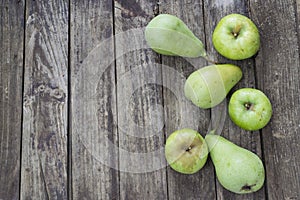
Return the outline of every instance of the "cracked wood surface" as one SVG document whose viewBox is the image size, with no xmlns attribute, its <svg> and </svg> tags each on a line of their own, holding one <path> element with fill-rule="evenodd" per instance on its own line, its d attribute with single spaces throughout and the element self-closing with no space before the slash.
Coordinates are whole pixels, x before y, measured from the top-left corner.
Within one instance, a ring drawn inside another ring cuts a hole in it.
<svg viewBox="0 0 300 200">
<path fill-rule="evenodd" d="M 23 47 L 24 39 L 23 37 L 24 31 L 23 27 L 24 23 L 24 4 L 18 2 L 17 4 L 8 0 L 6 1 L 2 1 L 0 23 L 0 43 L 1 47 L 0 54 L 0 199 L 19 199 L 20 165 L 21 138 L 22 116 L 22 89 L 23 67 Z"/>
<path fill-rule="evenodd" d="M 68 34 L 68 16 L 69 10 L 67 1 L 33 1 L 27 0 L 25 9 L 26 15 L 25 24 L 25 49 L 24 76 L 23 122 L 21 160 L 21 182 L 20 195 L 21 199 L 66 199 L 68 194 L 67 170 L 68 146 L 67 126 L 68 122 Z"/>
<path fill-rule="evenodd" d="M 229 0 L 161 0 L 114 0 L 88 0 L 84 1 L 68 0 L 41 1 L 29 0 L 3 0 L 0 5 L 0 45 L 0 161 L 0 200 L 21 199 L 268 199 L 299 199 L 300 181 L 299 135 L 300 129 L 300 84 L 299 80 L 300 72 L 299 52 L 300 38 L 300 0 L 280 0 L 276 1 L 262 0 L 239 1 Z M 218 117 L 218 111 L 198 109 L 183 97 L 182 86 L 186 77 L 196 69 L 208 64 L 203 58 L 189 59 L 159 55 L 147 48 L 143 34 L 143 28 L 158 13 L 167 13 L 175 15 L 182 19 L 205 45 L 211 59 L 224 63 L 234 63 L 243 69 L 243 78 L 228 95 L 226 104 L 234 90 L 245 87 L 255 87 L 265 92 L 273 104 L 273 115 L 270 123 L 260 131 L 251 132 L 242 130 L 233 124 L 227 115 L 221 135 L 256 154 L 263 159 L 266 171 L 266 181 L 263 188 L 255 193 L 244 195 L 236 195 L 224 189 L 216 179 L 213 166 L 210 160 L 201 171 L 193 175 L 183 175 L 176 172 L 166 165 L 162 152 L 166 137 L 176 129 L 188 127 L 198 130 L 203 136 L 207 133 L 210 121 Z M 211 35 L 218 21 L 225 15 L 233 12 L 243 14 L 251 18 L 257 26 L 261 35 L 261 48 L 257 55 L 244 61 L 231 61 L 219 55 L 212 46 Z"/>
</svg>

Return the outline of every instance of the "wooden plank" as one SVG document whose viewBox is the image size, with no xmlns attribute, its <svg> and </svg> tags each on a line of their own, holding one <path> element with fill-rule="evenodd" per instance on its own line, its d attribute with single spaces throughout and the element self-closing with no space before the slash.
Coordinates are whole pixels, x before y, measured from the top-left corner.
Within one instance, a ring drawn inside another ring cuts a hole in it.
<svg viewBox="0 0 300 200">
<path fill-rule="evenodd" d="M 119 199 L 118 149 L 111 148 L 115 146 L 118 148 L 115 82 L 114 47 L 113 36 L 113 6 L 112 1 L 108 0 L 104 1 L 95 1 L 93 0 L 83 1 L 71 0 L 71 77 L 72 89 L 71 102 L 72 110 L 71 114 L 72 122 L 72 153 L 71 162 L 73 199 Z"/>
<path fill-rule="evenodd" d="M 164 124 L 162 92 L 162 80 L 159 56 L 154 53 L 145 46 L 143 26 L 144 28 L 154 15 L 156 5 L 156 1 L 152 0 L 144 1 L 137 0 L 123 1 L 118 1 L 115 1 L 115 21 L 116 43 L 117 94 L 119 149 L 120 183 L 120 199 L 167 199 L 167 189 L 165 163 L 163 150 L 164 144 Z"/>
<path fill-rule="evenodd" d="M 24 39 L 23 35 L 24 15 L 25 8 L 23 2 L 11 1 L 7 0 L 1 2 L 0 33 L 0 102 L 0 199 L 19 199 L 20 164 L 21 131 L 22 97 L 23 60 L 23 47 Z"/>
<path fill-rule="evenodd" d="M 215 27 L 221 18 L 228 14 L 235 13 L 239 13 L 247 16 L 251 18 L 249 15 L 247 1 L 243 1 L 225 0 L 227 1 L 214 0 L 210 1 L 206 0 L 204 1 L 205 13 L 205 20 L 206 24 L 205 28 L 207 37 L 207 48 L 211 55 L 212 59 L 216 60 L 220 63 L 230 63 L 238 65 L 242 69 L 243 73 L 243 77 L 241 81 L 232 89 L 227 98 L 227 105 L 231 94 L 235 91 L 240 88 L 249 87 L 254 88 L 256 87 L 255 78 L 255 63 L 253 59 L 249 59 L 241 61 L 235 61 L 229 60 L 223 57 L 217 53 L 212 44 L 212 34 Z M 249 132 L 251 131 L 245 131 L 235 125 L 230 119 L 227 114 L 226 122 L 221 135 L 238 145 L 251 151 L 257 154 L 262 158 L 262 153 L 260 136 L 259 131 Z M 221 186 L 217 180 L 217 199 L 265 199 L 265 188 L 263 188 L 257 192 L 245 195 L 237 195 L 228 191 Z"/>
<path fill-rule="evenodd" d="M 263 145 L 266 168 L 268 195 L 268 199 L 300 199 L 300 183 L 299 179 L 300 169 L 300 159 L 299 155 L 300 151 L 299 145 L 300 137 L 300 127 L 299 123 L 300 119 L 300 85 L 299 78 L 300 74 L 299 49 L 299 41 L 297 37 L 297 19 L 295 1 L 291 0 L 285 0 L 271 1 L 268 0 L 264 1 L 259 1 L 251 2 L 251 14 L 256 23 L 259 27 L 262 39 L 262 46 L 261 51 L 256 60 L 256 66 L 258 87 L 263 90 L 270 99 L 273 105 L 273 116 L 269 125 L 262 130 Z"/>
<path fill-rule="evenodd" d="M 68 73 L 68 1 L 40 1 L 28 0 L 26 3 L 26 26 L 25 49 L 25 62 L 24 95 L 23 109 L 24 115 L 23 126 L 22 149 L 21 184 L 21 199 L 68 199 L 67 190 L 67 131 Z"/>
<path fill-rule="evenodd" d="M 300 0 L 296 0 L 296 4 L 297 14 L 297 19 L 296 23 L 298 26 L 298 32 L 297 30 L 298 34 L 298 42 L 300 42 L 300 33 L 299 35 L 300 31 Z"/>
<path fill-rule="evenodd" d="M 199 131 L 203 138 L 208 131 L 210 120 L 210 109 L 200 109 L 185 98 L 183 89 L 185 81 L 189 74 L 198 69 L 207 65 L 207 63 L 203 58 L 191 59 L 186 59 L 178 57 L 163 56 L 162 59 L 163 68 L 164 104 L 166 121 L 165 124 L 166 137 L 176 130 L 184 128 L 190 128 Z M 211 161 L 209 159 L 205 166 L 198 173 L 191 175 L 184 175 L 176 172 L 169 167 L 167 168 L 168 180 L 168 189 L 169 199 L 216 199 L 214 172 Z M 203 17 L 203 5 L 201 0 L 185 0 L 183 1 L 162 1 L 159 5 L 159 9 L 160 13 L 168 13 L 176 16 L 183 20 L 198 38 L 205 43 L 205 31 Z"/>
</svg>

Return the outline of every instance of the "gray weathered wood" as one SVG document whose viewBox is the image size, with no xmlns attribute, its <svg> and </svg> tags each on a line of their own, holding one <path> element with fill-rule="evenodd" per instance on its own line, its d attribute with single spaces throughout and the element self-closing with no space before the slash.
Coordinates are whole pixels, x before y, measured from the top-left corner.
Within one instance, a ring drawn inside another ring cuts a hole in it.
<svg viewBox="0 0 300 200">
<path fill-rule="evenodd" d="M 161 68 L 154 64 L 160 64 L 159 56 L 155 54 L 144 46 L 144 33 L 141 29 L 147 24 L 154 15 L 156 4 L 155 0 L 141 1 L 129 0 L 131 1 L 115 1 L 115 21 L 116 43 L 116 59 L 118 120 L 119 147 L 120 183 L 120 199 L 167 199 L 167 189 L 165 163 L 163 151 L 164 141 L 164 123 L 162 93 L 162 83 Z M 131 31 L 128 35 L 123 32 Z M 137 30 L 132 30 L 131 29 L 140 28 Z"/>
<path fill-rule="evenodd" d="M 178 57 L 162 56 L 162 66 L 164 92 L 165 122 L 166 137 L 176 130 L 184 128 L 190 128 L 198 131 L 204 137 L 208 130 L 210 119 L 210 109 L 200 109 L 185 98 L 183 89 L 186 78 L 194 71 L 207 65 L 206 60 L 202 58 L 192 59 L 186 59 Z M 192 175 L 186 175 L 176 172 L 169 167 L 167 171 L 168 175 L 168 189 L 169 199 L 216 199 L 214 172 L 212 164 L 208 158 L 208 161 L 204 167 L 197 173 Z M 202 1 L 197 0 L 185 1 L 162 1 L 159 5 L 159 9 L 160 13 L 167 13 L 175 15 L 185 22 L 185 23 L 201 41 L 205 44 L 205 31 L 203 17 L 203 6 Z"/>
<path fill-rule="evenodd" d="M 2 0 L 0 6 L 0 199 L 185 199 L 299 199 L 300 154 L 299 150 L 300 114 L 300 60 L 299 56 L 300 34 L 300 0 L 254 1 L 218 0 L 160 0 L 104 0 L 70 1 Z M 228 114 L 221 134 L 235 143 L 258 154 L 263 160 L 266 170 L 266 183 L 260 191 L 247 195 L 236 195 L 224 189 L 216 180 L 212 163 L 210 159 L 201 171 L 192 175 L 182 175 L 167 167 L 163 150 L 166 137 L 175 130 L 186 127 L 196 129 L 204 136 L 207 132 L 211 120 L 218 118 L 218 112 L 199 109 L 185 99 L 182 88 L 186 77 L 194 70 L 209 64 L 203 58 L 187 59 L 176 57 L 160 56 L 147 47 L 144 37 L 144 27 L 157 13 L 171 13 L 182 19 L 205 44 L 211 59 L 224 63 L 232 63 L 242 67 L 244 77 L 229 93 L 226 106 L 233 91 L 243 87 L 254 87 L 260 89 L 268 95 L 273 105 L 273 115 L 270 123 L 260 131 L 251 132 L 242 130 L 232 123 Z M 231 61 L 221 56 L 214 50 L 211 39 L 212 33 L 219 20 L 225 15 L 234 12 L 240 13 L 250 17 L 257 25 L 261 34 L 261 48 L 256 57 L 242 61 Z"/>
<path fill-rule="evenodd" d="M 297 14 L 297 20 L 296 24 L 298 25 L 298 31 L 297 29 L 298 37 L 298 43 L 300 40 L 300 33 L 299 35 L 300 29 L 300 0 L 296 0 L 296 4 Z"/>
<path fill-rule="evenodd" d="M 211 1 L 205 1 L 205 10 L 206 34 L 209 38 L 207 40 L 208 51 L 211 52 L 211 56 L 220 63 L 229 63 L 234 64 L 242 68 L 243 73 L 243 77 L 241 81 L 234 87 L 228 95 L 227 100 L 227 106 L 229 101 L 231 94 L 235 91 L 240 88 L 249 87 L 254 88 L 256 87 L 255 78 L 255 62 L 251 58 L 246 60 L 240 61 L 235 61 L 229 60 L 223 57 L 217 53 L 212 44 L 212 34 L 215 27 L 221 18 L 228 14 L 235 13 L 239 13 L 250 17 L 248 11 L 248 5 L 246 1 L 240 1 L 228 0 L 224 1 L 216 0 Z M 236 144 L 253 152 L 257 154 L 262 158 L 261 142 L 260 137 L 259 131 L 252 132 L 243 130 L 237 126 L 232 122 L 227 114 L 225 125 L 221 134 L 223 136 Z M 265 199 L 264 187 L 260 190 L 258 192 L 245 195 L 237 195 L 224 189 L 217 181 L 217 199 Z"/>
<path fill-rule="evenodd" d="M 68 1 L 40 1 L 28 0 L 26 3 L 26 26 L 25 49 L 25 63 L 24 94 L 23 111 L 24 115 L 23 126 L 22 151 L 21 184 L 21 199 L 67 199 L 67 129 L 68 118 L 67 115 L 68 91 L 68 15 L 69 11 L 68 6 Z"/>
<path fill-rule="evenodd" d="M 70 167 L 72 174 L 71 186 L 73 195 L 72 199 L 119 199 L 119 188 L 118 157 L 116 100 L 115 85 L 114 44 L 112 39 L 113 31 L 113 5 L 111 0 L 100 1 L 83 1 L 71 0 L 71 82 L 72 86 L 71 103 L 71 120 L 72 140 L 71 144 L 72 154 Z M 112 162 L 103 162 L 108 159 Z M 110 149 L 115 145 L 116 149 Z"/>
<path fill-rule="evenodd" d="M 251 16 L 259 27 L 262 39 L 262 45 L 261 50 L 256 59 L 256 65 L 258 88 L 262 89 L 270 99 L 273 105 L 273 115 L 270 124 L 262 130 L 263 147 L 266 167 L 267 184 L 267 194 L 269 199 L 300 199 L 300 181 L 299 177 L 300 169 L 299 144 L 300 136 L 300 95 L 300 84 L 299 80 L 300 72 L 299 49 L 299 41 L 297 37 L 297 31 L 300 27 L 297 27 L 296 11 L 295 1 L 291 0 L 268 1 L 261 1 L 251 2 Z"/>
<path fill-rule="evenodd" d="M 0 16 L 0 67 L 0 199 L 19 199 L 20 163 L 21 130 L 22 94 L 23 62 L 23 37 L 24 31 L 23 27 L 24 21 L 24 14 L 25 8 L 23 2 L 11 1 L 1 1 Z"/>
</svg>

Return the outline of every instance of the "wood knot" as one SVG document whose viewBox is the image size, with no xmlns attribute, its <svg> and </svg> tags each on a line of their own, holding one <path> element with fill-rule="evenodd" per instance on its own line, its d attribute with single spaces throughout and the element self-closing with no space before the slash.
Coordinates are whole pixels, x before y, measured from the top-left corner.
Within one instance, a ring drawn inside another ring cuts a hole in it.
<svg viewBox="0 0 300 200">
<path fill-rule="evenodd" d="M 65 95 L 64 91 L 58 88 L 55 89 L 54 88 L 50 94 L 50 96 L 54 97 L 55 98 L 60 101 L 64 101 L 66 95 Z"/>
<path fill-rule="evenodd" d="M 45 85 L 40 85 L 39 87 L 38 85 L 37 91 L 40 92 L 44 92 L 46 88 Z"/>
<path fill-rule="evenodd" d="M 33 100 L 34 97 L 31 97 L 27 95 L 26 94 L 23 98 L 23 105 L 26 107 L 30 106 L 32 104 Z"/>
</svg>

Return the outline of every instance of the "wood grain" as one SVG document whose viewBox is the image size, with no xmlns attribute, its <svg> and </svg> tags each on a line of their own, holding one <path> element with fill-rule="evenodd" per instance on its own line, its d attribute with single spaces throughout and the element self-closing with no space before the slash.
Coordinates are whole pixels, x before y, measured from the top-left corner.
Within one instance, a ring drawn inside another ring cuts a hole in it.
<svg viewBox="0 0 300 200">
<path fill-rule="evenodd" d="M 219 63 L 229 63 L 234 64 L 238 66 L 242 69 L 243 75 L 242 79 L 229 93 L 227 97 L 227 106 L 230 99 L 231 94 L 238 89 L 247 87 L 254 88 L 256 87 L 255 76 L 255 68 L 256 68 L 254 60 L 250 58 L 250 59 L 239 61 L 235 61 L 229 60 L 223 57 L 217 53 L 213 46 L 212 41 L 212 34 L 215 27 L 222 17 L 232 13 L 239 13 L 245 15 L 249 17 L 249 9 L 248 5 L 246 1 L 240 1 L 228 0 L 224 1 L 214 0 L 212 1 L 204 1 L 205 13 L 206 31 L 206 35 L 209 36 L 207 40 L 207 48 L 210 53 L 211 51 L 211 56 L 214 60 L 218 60 Z M 255 153 L 262 158 L 262 153 L 260 135 L 259 131 L 252 132 L 243 130 L 237 126 L 232 122 L 227 114 L 225 125 L 221 134 L 223 136 L 234 143 Z M 237 195 L 223 188 L 217 180 L 217 199 L 265 199 L 265 189 L 264 187 L 260 190 L 258 192 L 245 195 Z"/>
<path fill-rule="evenodd" d="M 73 0 L 71 3 L 71 81 L 72 85 L 71 106 L 71 118 L 72 140 L 71 144 L 72 154 L 71 161 L 72 181 L 71 186 L 73 195 L 72 199 L 119 199 L 118 153 L 117 148 L 111 149 L 112 146 L 118 146 L 117 135 L 117 123 L 116 104 L 115 81 L 114 49 L 113 37 L 113 6 L 112 1 L 108 0 L 104 1 L 77 1 Z M 111 162 L 104 162 L 107 158 Z"/>
<path fill-rule="evenodd" d="M 23 67 L 23 53 L 24 31 L 23 27 L 24 23 L 24 14 L 25 8 L 23 2 L 11 1 L 1 1 L 0 34 L 0 103 L 0 199 L 19 199 L 20 164 L 21 129 L 22 101 L 22 89 Z"/>
<path fill-rule="evenodd" d="M 296 0 L 295 4 L 296 8 L 296 13 L 297 17 L 296 21 L 296 25 L 298 25 L 298 31 L 297 29 L 298 37 L 298 44 L 300 41 L 300 33 L 299 35 L 300 29 L 300 0 Z"/>
<path fill-rule="evenodd" d="M 300 98 L 299 94 L 300 90 L 299 74 L 300 76 L 299 47 L 299 39 L 297 36 L 297 23 L 295 1 L 289 0 L 269 1 L 265 1 L 251 2 L 251 15 L 259 27 L 262 39 L 262 46 L 261 51 L 256 60 L 257 80 L 259 88 L 263 90 L 270 99 L 273 105 L 273 115 L 270 124 L 262 130 L 263 147 L 265 160 L 267 181 L 267 191 L 269 199 L 299 199 L 300 183 L 299 179 L 300 163 L 299 151 L 300 127 L 299 123 L 300 119 Z"/>
<path fill-rule="evenodd" d="M 162 59 L 163 68 L 162 75 L 163 73 L 164 92 L 164 104 L 166 121 L 165 125 L 166 137 L 176 130 L 184 128 L 190 128 L 198 131 L 204 137 L 208 130 L 210 119 L 210 109 L 200 109 L 185 98 L 183 88 L 187 77 L 194 71 L 207 65 L 206 60 L 202 58 L 192 59 L 188 59 L 177 57 L 163 56 Z M 216 199 L 214 171 L 212 164 L 209 159 L 209 160 L 203 168 L 197 173 L 192 175 L 184 175 L 176 172 L 169 167 L 167 168 L 168 178 L 168 187 L 169 199 Z M 162 1 L 159 5 L 159 9 L 160 13 L 168 13 L 176 16 L 185 22 L 185 23 L 201 41 L 205 44 L 206 39 L 205 34 L 203 6 L 202 1 L 197 0 L 185 1 Z M 167 69 L 169 68 L 173 71 Z"/>
<path fill-rule="evenodd" d="M 144 1 L 134 0 L 128 1 L 115 1 L 115 22 L 116 44 L 116 53 L 117 97 L 119 145 L 120 185 L 120 199 L 167 199 L 167 189 L 164 154 L 163 155 L 164 135 L 163 129 L 164 123 L 162 93 L 162 83 L 161 68 L 155 64 L 160 63 L 159 56 L 155 54 L 144 46 L 144 33 L 142 29 L 150 20 L 154 16 L 154 12 L 156 5 L 156 1 L 152 0 Z M 129 31 L 129 35 L 124 35 L 125 31 Z"/>
<path fill-rule="evenodd" d="M 224 0 L 146 0 L 88 0 L 84 1 L 70 0 L 36 1 L 1 0 L 0 8 L 0 200 L 13 199 L 249 199 L 281 199 L 285 200 L 300 199 L 300 159 L 299 155 L 300 127 L 300 58 L 299 54 L 300 36 L 300 0 L 260 0 L 246 1 Z M 180 17 L 204 44 L 211 59 L 223 63 L 232 63 L 240 66 L 243 72 L 243 78 L 230 92 L 224 104 L 228 104 L 231 94 L 239 88 L 250 87 L 261 89 L 270 99 L 273 106 L 273 115 L 270 123 L 260 131 L 251 132 L 242 130 L 232 123 L 227 113 L 221 135 L 239 145 L 259 155 L 265 164 L 266 180 L 264 187 L 256 193 L 245 195 L 236 195 L 224 189 L 218 182 L 210 158 L 201 171 L 192 175 L 182 175 L 171 169 L 166 163 L 163 150 L 167 136 L 177 129 L 188 127 L 197 130 L 204 136 L 213 122 L 220 116 L 221 107 L 211 110 L 200 110 L 185 98 L 182 89 L 185 80 L 194 70 L 209 64 L 203 58 L 189 59 L 159 55 L 149 49 L 144 39 L 144 28 L 153 17 L 160 13 L 168 13 Z M 231 61 L 219 55 L 213 47 L 211 39 L 214 28 L 220 19 L 229 13 L 241 13 L 251 18 L 258 27 L 261 35 L 261 49 L 255 57 L 242 61 Z"/>
<path fill-rule="evenodd" d="M 27 0 L 26 5 L 25 71 L 24 88 L 24 95 L 23 110 L 24 114 L 23 125 L 22 152 L 21 185 L 21 199 L 68 199 L 67 190 L 68 186 L 67 179 L 67 126 L 68 80 L 68 1 L 41 1 Z"/>
</svg>

